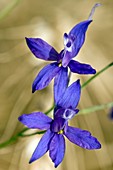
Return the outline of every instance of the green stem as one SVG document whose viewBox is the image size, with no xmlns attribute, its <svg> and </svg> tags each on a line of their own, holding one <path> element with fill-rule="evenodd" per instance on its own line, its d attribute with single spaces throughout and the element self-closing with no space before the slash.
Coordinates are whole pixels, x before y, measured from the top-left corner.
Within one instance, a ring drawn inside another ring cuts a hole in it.
<svg viewBox="0 0 113 170">
<path fill-rule="evenodd" d="M 37 132 L 29 134 L 23 134 L 23 133 L 19 136 L 22 137 L 28 137 L 38 134 L 43 134 L 47 131 L 40 131 L 38 132 Z"/>
<path fill-rule="evenodd" d="M 94 106 L 86 108 L 87 109 L 82 109 L 79 113 L 78 115 L 83 115 L 94 112 L 106 109 L 107 108 L 109 108 L 113 107 L 113 102 L 110 102 L 110 103 L 99 105 Z"/>
<path fill-rule="evenodd" d="M 0 144 L 0 148 L 2 148 L 9 145 L 10 144 L 11 144 L 16 141 L 19 136 L 23 133 L 28 130 L 28 128 L 24 128 L 24 129 L 12 137 L 8 140 Z"/>
<path fill-rule="evenodd" d="M 21 0 L 14 0 L 14 1 L 4 8 L 0 13 L 0 20 L 1 20 L 7 16 L 17 5 Z"/>
<path fill-rule="evenodd" d="M 6 141 L 2 143 L 0 143 L 0 148 L 3 148 L 13 143 L 20 137 L 24 137 L 31 136 L 37 134 L 43 134 L 45 131 L 36 132 L 31 134 L 25 134 L 23 133 L 31 129 L 27 128 L 25 128 L 19 132 L 15 135 Z M 54 106 L 54 104 L 49 110 L 45 112 L 46 115 L 49 114 L 50 111 L 53 110 Z"/>
<path fill-rule="evenodd" d="M 3 148 L 11 144 L 17 140 L 17 136 L 14 136 L 12 137 L 8 140 L 0 144 L 0 148 Z"/>
<path fill-rule="evenodd" d="M 53 106 L 47 111 L 45 113 L 47 116 L 54 108 L 54 103 Z"/>
<path fill-rule="evenodd" d="M 31 129 L 25 128 L 23 130 L 18 133 L 14 136 L 12 137 L 8 140 L 0 144 L 0 148 L 3 148 L 13 143 L 20 137 L 25 137 L 32 136 L 38 134 L 42 134 L 46 132 L 47 131 L 41 131 L 30 134 L 24 134 L 25 130 L 26 131 Z"/>
<path fill-rule="evenodd" d="M 102 69 L 93 76 L 90 78 L 84 83 L 83 82 L 82 88 L 84 88 L 86 86 L 93 80 L 102 73 L 112 66 L 113 66 L 113 62 L 109 64 Z"/>
</svg>

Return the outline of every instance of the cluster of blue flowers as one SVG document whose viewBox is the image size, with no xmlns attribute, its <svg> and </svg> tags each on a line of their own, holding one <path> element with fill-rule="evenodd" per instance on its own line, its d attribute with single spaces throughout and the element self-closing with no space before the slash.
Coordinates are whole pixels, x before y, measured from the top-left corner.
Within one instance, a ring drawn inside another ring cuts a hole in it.
<svg viewBox="0 0 113 170">
<path fill-rule="evenodd" d="M 68 85 L 69 80 L 68 67 L 71 72 L 81 74 L 94 74 L 96 73 L 95 69 L 88 64 L 81 63 L 72 59 L 77 55 L 81 48 L 85 40 L 85 35 L 89 25 L 92 21 L 92 17 L 95 7 L 99 5 L 97 3 L 93 8 L 90 15 L 89 19 L 85 21 L 81 22 L 72 28 L 70 32 L 64 34 L 64 49 L 59 53 L 50 45 L 42 39 L 38 38 L 26 38 L 27 45 L 33 54 L 38 58 L 48 61 L 53 61 L 53 63 L 47 65 L 42 69 L 34 80 L 32 88 L 32 92 L 43 89 L 48 85 L 54 77 L 54 101 L 55 105 L 53 113 L 53 119 L 41 112 L 34 112 L 30 114 L 24 114 L 18 118 L 20 122 L 21 122 L 29 128 L 35 129 L 46 130 L 45 134 L 44 134 L 34 152 L 30 160 L 30 164 L 44 155 L 49 150 L 49 155 L 53 162 L 56 168 L 62 161 L 64 157 L 65 151 L 65 140 L 64 135 L 73 143 L 85 149 L 94 150 L 92 149 L 97 149 L 101 148 L 101 145 L 97 139 L 91 135 L 91 133 L 85 130 L 82 130 L 78 128 L 72 127 L 68 125 L 68 121 L 74 117 L 79 111 L 77 108 L 80 98 L 81 93 L 81 89 L 80 80 L 76 81 L 69 86 Z"/>
</svg>

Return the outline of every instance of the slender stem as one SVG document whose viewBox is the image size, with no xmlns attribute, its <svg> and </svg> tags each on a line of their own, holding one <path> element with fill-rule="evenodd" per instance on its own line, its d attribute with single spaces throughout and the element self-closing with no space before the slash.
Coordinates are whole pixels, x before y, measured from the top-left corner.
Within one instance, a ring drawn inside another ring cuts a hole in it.
<svg viewBox="0 0 113 170">
<path fill-rule="evenodd" d="M 0 144 L 0 148 L 3 148 L 9 145 L 17 140 L 17 136 L 14 136 L 12 137 L 8 140 Z"/>
<path fill-rule="evenodd" d="M 23 133 L 31 129 L 27 128 L 23 128 L 23 130 L 22 130 L 15 135 L 11 137 L 11 138 L 6 141 L 2 143 L 0 143 L 0 148 L 3 148 L 13 143 L 20 137 L 24 137 L 31 136 L 37 134 L 43 134 L 45 131 L 36 132 L 31 134 L 25 134 Z M 49 114 L 50 111 L 53 110 L 54 106 L 54 104 L 49 110 L 45 112 L 46 115 Z"/>
<path fill-rule="evenodd" d="M 1 20 L 7 16 L 14 8 L 15 6 L 16 8 L 16 5 L 22 0 L 14 0 L 13 2 L 8 5 L 2 10 L 1 9 L 0 16 L 0 20 Z"/>
<path fill-rule="evenodd" d="M 113 102 L 110 102 L 110 103 L 99 105 L 94 106 L 86 108 L 87 109 L 82 109 L 79 113 L 78 115 L 83 115 L 91 113 L 97 111 L 104 110 L 104 109 L 113 107 Z"/>
<path fill-rule="evenodd" d="M 38 132 L 37 132 L 29 134 L 23 134 L 23 133 L 19 136 L 22 137 L 28 137 L 38 134 L 43 134 L 47 131 L 40 131 Z"/>
<path fill-rule="evenodd" d="M 16 141 L 19 136 L 23 133 L 29 129 L 27 128 L 25 128 L 22 130 L 14 136 L 12 137 L 8 140 L 0 144 L 0 148 L 2 148 Z"/>
<path fill-rule="evenodd" d="M 47 111 L 45 113 L 47 116 L 54 108 L 54 103 L 53 106 Z"/>
<path fill-rule="evenodd" d="M 113 66 L 113 62 L 109 64 L 102 69 L 93 76 L 90 78 L 84 83 L 83 82 L 82 88 L 84 88 L 86 86 L 93 80 L 102 73 L 112 66 Z"/>
<path fill-rule="evenodd" d="M 28 128 L 24 128 L 23 130 L 18 133 L 14 136 L 12 137 L 8 140 L 0 144 L 0 148 L 3 148 L 13 143 L 20 137 L 25 137 L 32 136 L 38 134 L 42 134 L 46 132 L 47 131 L 41 131 L 30 134 L 24 134 L 25 131 L 30 130 Z"/>
</svg>

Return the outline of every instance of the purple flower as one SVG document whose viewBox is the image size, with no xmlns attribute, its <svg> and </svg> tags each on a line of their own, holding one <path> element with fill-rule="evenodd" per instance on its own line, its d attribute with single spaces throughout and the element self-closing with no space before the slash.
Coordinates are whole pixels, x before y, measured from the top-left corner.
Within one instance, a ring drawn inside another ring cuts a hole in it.
<svg viewBox="0 0 113 170">
<path fill-rule="evenodd" d="M 32 86 L 32 92 L 35 92 L 36 90 L 40 90 L 46 87 L 57 74 L 60 74 L 60 72 L 68 72 L 68 67 L 70 68 L 71 72 L 81 74 L 95 74 L 96 72 L 96 70 L 94 69 L 88 64 L 81 63 L 72 59 L 76 56 L 78 56 L 77 55 L 81 48 L 84 43 L 85 39 L 85 35 L 89 25 L 92 21 L 93 20 L 87 20 L 81 22 L 72 28 L 68 35 L 67 33 L 64 33 L 64 49 L 59 53 L 50 45 L 46 42 L 43 40 L 39 38 L 26 38 L 26 41 L 28 46 L 31 51 L 37 58 L 42 59 L 48 61 L 54 61 L 54 62 L 45 66 L 39 73 L 35 79 Z"/>
<path fill-rule="evenodd" d="M 81 89 L 79 80 L 78 80 L 72 84 L 67 88 L 65 89 L 65 93 L 62 93 L 62 97 L 61 95 L 56 96 L 55 98 L 55 102 L 56 106 L 54 110 L 54 117 L 53 119 L 41 112 L 34 112 L 30 114 L 23 114 L 23 115 L 19 117 L 19 121 L 21 122 L 29 128 L 45 130 L 47 130 L 41 139 L 32 156 L 30 160 L 30 164 L 31 163 L 43 156 L 47 151 L 49 151 L 49 155 L 53 162 L 54 162 L 54 166 L 57 167 L 62 161 L 64 157 L 65 151 L 65 140 L 64 136 L 65 136 L 73 143 L 85 149 L 94 150 L 92 149 L 97 149 L 101 148 L 101 145 L 96 138 L 91 135 L 91 133 L 85 130 L 82 130 L 78 128 L 72 127 L 68 125 L 68 121 L 74 117 L 78 112 L 79 110 L 74 108 L 78 107 L 77 106 L 80 99 L 80 97 Z"/>
</svg>

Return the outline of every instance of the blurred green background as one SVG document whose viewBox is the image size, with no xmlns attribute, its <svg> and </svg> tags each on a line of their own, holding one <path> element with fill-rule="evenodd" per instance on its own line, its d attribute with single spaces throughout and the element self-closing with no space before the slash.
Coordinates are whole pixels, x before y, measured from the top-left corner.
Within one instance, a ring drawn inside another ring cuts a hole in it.
<svg viewBox="0 0 113 170">
<path fill-rule="evenodd" d="M 87 19 L 88 16 L 92 7 L 98 1 L 92 0 L 33 0 L 0 0 L 0 143 L 4 142 L 23 128 L 23 126 L 18 120 L 18 116 L 24 113 L 29 113 L 33 111 L 45 111 L 51 107 L 53 100 L 52 83 L 45 89 L 34 94 L 31 93 L 31 88 L 33 80 L 41 68 L 46 62 L 36 59 L 30 52 L 25 42 L 25 37 L 40 37 L 56 48 L 59 52 L 63 47 L 63 33 L 66 32 L 68 33 L 71 28 L 79 22 Z M 62 164 L 56 169 L 61 170 L 113 170 L 113 126 L 112 121 L 109 120 L 108 115 L 109 110 L 108 109 L 92 113 L 84 116 L 82 115 L 75 117 L 70 123 L 74 126 L 89 130 L 102 144 L 102 149 L 97 151 L 89 151 L 78 147 L 66 140 L 66 153 Z M 76 58 L 81 62 L 90 63 L 98 71 L 100 70 L 108 64 L 113 61 L 113 1 L 104 0 L 100 0 L 102 6 L 97 9 L 93 17 L 93 21 L 88 30 L 85 44 Z M 37 144 L 40 139 L 41 135 L 37 135 L 26 138 L 20 138 L 13 144 L 4 148 L 0 149 L 0 170 L 53 170 L 54 167 L 49 158 L 48 154 L 39 160 L 30 165 L 29 166 L 28 162 Z M 82 92 L 79 108 L 82 109 L 95 105 L 107 103 L 113 101 L 113 68 L 110 68 L 89 84 Z M 78 78 L 81 78 L 81 83 L 85 82 L 90 76 L 72 75 L 72 82 Z"/>
</svg>

